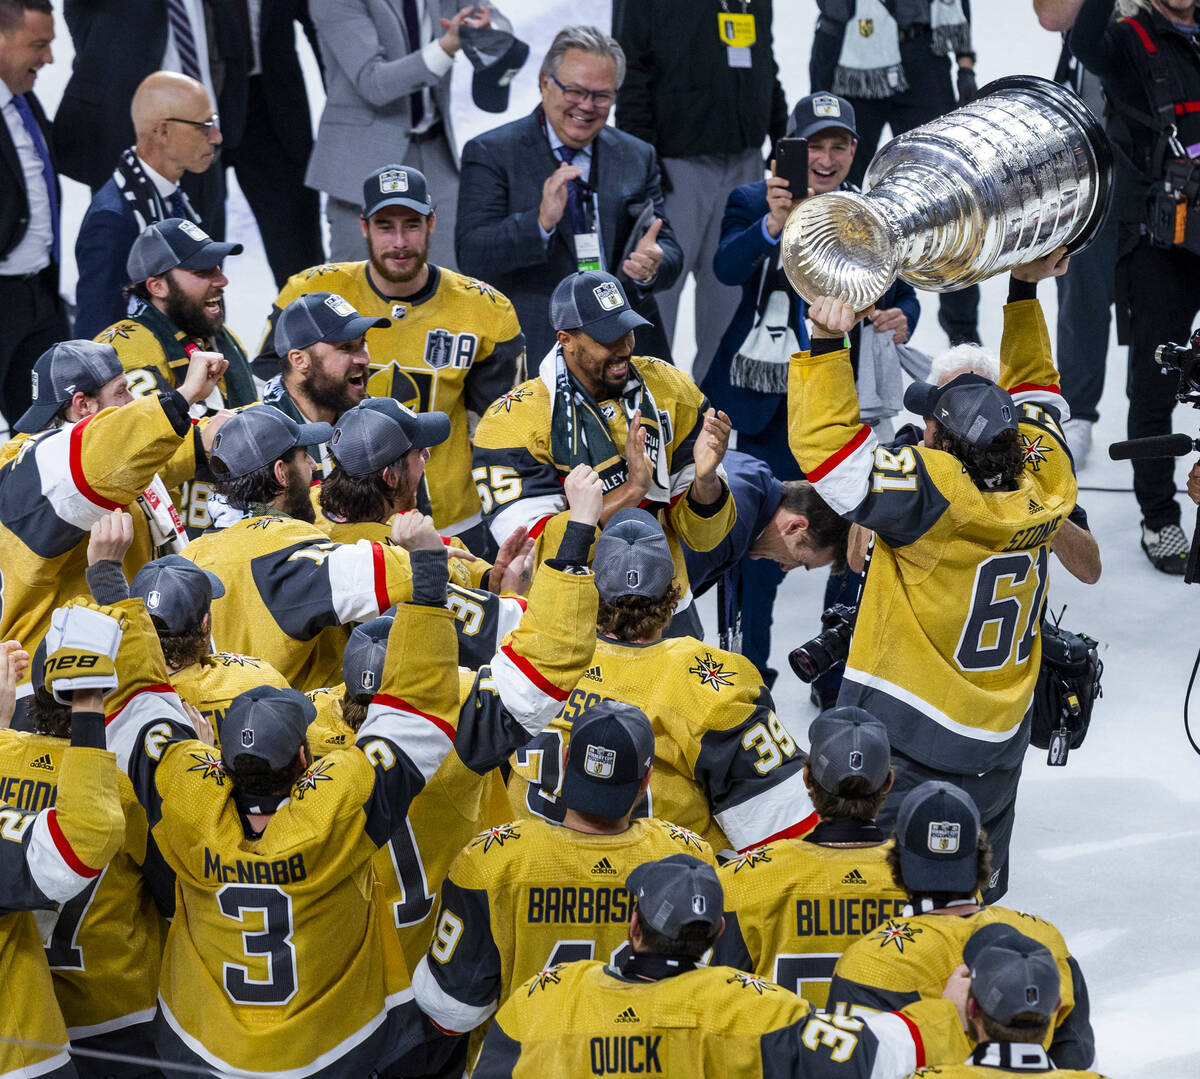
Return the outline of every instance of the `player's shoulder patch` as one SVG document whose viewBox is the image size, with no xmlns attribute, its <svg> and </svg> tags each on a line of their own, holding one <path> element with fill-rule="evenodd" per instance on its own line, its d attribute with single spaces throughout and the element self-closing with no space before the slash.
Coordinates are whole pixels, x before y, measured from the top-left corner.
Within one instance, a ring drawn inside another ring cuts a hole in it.
<svg viewBox="0 0 1200 1079">
<path fill-rule="evenodd" d="M 744 852 L 735 860 L 723 866 L 722 870 L 726 871 L 735 876 L 744 871 L 749 871 L 764 865 L 770 864 L 774 861 L 773 846 L 765 845 Z"/>
<path fill-rule="evenodd" d="M 901 954 L 905 954 L 906 948 L 916 945 L 924 929 L 906 920 L 889 920 L 863 939 L 876 944 L 879 948 L 890 952 L 893 948 Z"/>
<path fill-rule="evenodd" d="M 219 787 L 223 787 L 225 783 L 225 772 L 221 757 L 210 747 L 206 747 L 198 751 L 189 751 L 188 756 L 192 762 L 187 768 L 188 773 L 198 773 L 202 780 L 212 780 Z"/>
<path fill-rule="evenodd" d="M 229 668 L 243 668 L 253 670 L 261 670 L 264 665 L 262 660 L 237 653 L 229 652 L 215 652 L 204 658 L 209 664 Z"/>
<path fill-rule="evenodd" d="M 323 758 L 310 766 L 297 780 L 293 787 L 293 793 L 297 801 L 302 801 L 309 795 L 322 789 L 320 784 L 333 781 L 334 777 L 331 773 L 335 764 L 328 758 Z"/>
<path fill-rule="evenodd" d="M 506 413 L 512 413 L 515 407 L 519 412 L 531 408 L 532 404 L 523 406 L 523 402 L 533 402 L 537 396 L 535 388 L 527 381 L 499 396 L 488 408 L 488 415 L 493 416 L 499 416 Z"/>
<path fill-rule="evenodd" d="M 457 290 L 469 295 L 488 301 L 492 306 L 504 297 L 491 285 L 479 279 L 457 272 L 447 270 L 443 268 L 442 273 L 445 279 Z"/>
<path fill-rule="evenodd" d="M 353 277 L 355 270 L 362 264 L 358 262 L 330 262 L 312 266 L 295 274 L 289 279 L 288 287 L 297 286 L 297 293 L 302 294 L 314 291 L 328 291 L 330 280 L 338 276 Z M 312 282 L 322 282 L 317 285 Z"/>
<path fill-rule="evenodd" d="M 725 984 L 751 992 L 759 996 L 780 992 L 780 986 L 757 974 L 738 971 L 733 971 L 725 979 Z"/>
<path fill-rule="evenodd" d="M 667 834 L 668 838 L 674 841 L 688 851 L 703 850 L 704 840 L 697 834 L 686 828 L 658 818 L 652 818 Z"/>
<path fill-rule="evenodd" d="M 469 845 L 468 850 L 477 851 L 485 854 L 490 852 L 494 849 L 500 849 L 513 845 L 521 838 L 523 826 L 521 822 L 511 822 L 489 828 L 477 834 Z"/>
<path fill-rule="evenodd" d="M 527 991 L 526 996 L 531 997 L 538 991 L 545 992 L 553 987 L 562 985 L 562 973 L 566 964 L 557 964 L 541 971 L 526 982 L 525 986 Z"/>
<path fill-rule="evenodd" d="M 687 672 L 701 686 L 718 693 L 724 688 L 738 684 L 742 674 L 726 653 L 714 652 L 709 649 L 699 648 L 694 650 L 691 663 L 687 668 Z"/>
<path fill-rule="evenodd" d="M 119 351 L 122 343 L 140 336 L 152 336 L 149 330 L 136 321 L 125 319 L 111 325 L 97 334 L 94 340 L 98 342 L 111 345 Z"/>
</svg>

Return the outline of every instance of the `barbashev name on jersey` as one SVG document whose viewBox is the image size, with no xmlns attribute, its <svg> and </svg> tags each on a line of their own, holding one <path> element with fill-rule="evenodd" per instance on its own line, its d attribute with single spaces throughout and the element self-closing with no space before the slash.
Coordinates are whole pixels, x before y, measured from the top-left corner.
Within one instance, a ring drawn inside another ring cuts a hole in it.
<svg viewBox="0 0 1200 1079">
<path fill-rule="evenodd" d="M 631 912 L 631 896 L 624 887 L 553 886 L 549 887 L 530 887 L 527 908 L 527 924 L 570 923 L 579 925 L 628 922 Z"/>
<path fill-rule="evenodd" d="M 287 858 L 268 860 L 235 859 L 225 861 L 219 853 L 205 846 L 203 877 L 227 883 L 242 883 L 287 884 L 305 880 L 308 875 L 302 853 L 296 853 Z"/>
<path fill-rule="evenodd" d="M 820 900 L 800 899 L 796 900 L 796 935 L 801 936 L 859 936 L 871 930 L 883 921 L 901 916 L 908 900 L 901 898 L 829 898 Z"/>
</svg>

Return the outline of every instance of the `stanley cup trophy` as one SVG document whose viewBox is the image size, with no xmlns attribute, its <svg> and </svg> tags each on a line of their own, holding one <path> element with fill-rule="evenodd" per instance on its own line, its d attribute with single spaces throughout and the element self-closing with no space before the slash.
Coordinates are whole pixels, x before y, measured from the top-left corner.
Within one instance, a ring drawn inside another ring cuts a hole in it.
<svg viewBox="0 0 1200 1079">
<path fill-rule="evenodd" d="M 990 83 L 971 103 L 892 140 L 875 155 L 866 174 L 867 193 L 833 192 L 806 199 L 793 210 L 782 233 L 782 262 L 791 285 L 809 304 L 822 295 L 835 295 L 860 311 L 872 305 L 898 276 L 916 287 L 941 292 L 959 289 L 1043 256 L 1064 243 L 1072 253 L 1087 245 L 1102 224 L 1111 200 L 1112 151 L 1099 121 L 1073 93 L 1052 81 L 1034 76 L 1013 76 Z"/>
</svg>

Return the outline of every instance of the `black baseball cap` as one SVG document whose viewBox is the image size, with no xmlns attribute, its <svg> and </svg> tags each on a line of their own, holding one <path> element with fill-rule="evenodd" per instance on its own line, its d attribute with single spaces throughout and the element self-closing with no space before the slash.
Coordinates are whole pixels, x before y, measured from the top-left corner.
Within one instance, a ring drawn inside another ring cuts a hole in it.
<svg viewBox="0 0 1200 1079">
<path fill-rule="evenodd" d="M 296 446 L 309 446 L 327 442 L 333 433 L 332 425 L 322 422 L 300 424 L 271 405 L 256 405 L 246 408 L 229 419 L 216 434 L 209 456 L 211 469 L 218 480 L 245 476 L 281 458 Z"/>
<path fill-rule="evenodd" d="M 985 1014 L 1004 1026 L 1022 1025 L 1013 1022 L 1017 1017 L 1031 1013 L 1039 1018 L 1028 1025 L 1040 1026 L 1056 1012 L 1061 996 L 1061 977 L 1054 957 L 1047 947 L 1004 923 L 993 923 L 977 930 L 965 943 L 962 960 L 970 969 L 972 992 Z"/>
<path fill-rule="evenodd" d="M 844 706 L 828 710 L 818 715 L 811 724 L 808 732 L 810 743 L 808 763 L 812 779 L 828 792 L 837 794 L 842 782 L 853 777 L 866 778 L 872 790 L 878 790 L 886 779 L 891 766 L 889 741 L 886 728 L 882 722 L 861 708 Z"/>
<path fill-rule="evenodd" d="M 507 109 L 509 100 L 509 86 L 513 78 L 526 62 L 530 51 L 528 44 L 515 37 L 511 22 L 492 5 L 489 26 L 479 27 L 463 24 L 459 31 L 462 49 L 473 67 L 472 98 L 476 106 L 485 112 L 500 113 Z"/>
<path fill-rule="evenodd" d="M 407 207 L 426 217 L 433 213 L 433 207 L 428 191 L 426 177 L 417 169 L 398 164 L 390 164 L 376 170 L 367 176 L 363 183 L 363 199 L 362 218 L 367 219 L 383 208 L 396 205 Z"/>
<path fill-rule="evenodd" d="M 386 328 L 391 325 L 391 320 L 385 317 L 362 316 L 345 298 L 330 292 L 317 292 L 296 297 L 281 313 L 276 323 L 274 334 L 275 347 L 280 355 L 285 355 L 289 350 L 306 348 L 318 342 L 330 342 L 337 343 L 355 340 L 372 328 Z"/>
<path fill-rule="evenodd" d="M 634 595 L 657 599 L 666 594 L 674 577 L 674 562 L 669 545 L 658 519 L 639 507 L 628 507 L 617 512 L 608 522 L 597 541 L 593 562 L 597 589 L 602 599 L 609 602 L 623 595 Z"/>
<path fill-rule="evenodd" d="M 971 893 L 976 889 L 977 875 L 978 843 L 981 828 L 979 814 L 971 797 L 959 788 L 945 781 L 930 780 L 919 785 L 908 793 L 901 804 L 895 827 L 895 835 L 900 854 L 900 867 L 905 889 L 911 893 Z"/>
<path fill-rule="evenodd" d="M 572 725 L 560 801 L 568 808 L 609 819 L 621 818 L 636 805 L 639 785 L 653 763 L 655 744 L 653 730 L 644 712 L 631 704 L 605 699 L 583 709 Z"/>
<path fill-rule="evenodd" d="M 1018 429 L 1017 413 L 1010 394 L 991 380 L 972 372 L 965 372 L 940 386 L 925 382 L 913 382 L 905 391 L 904 404 L 907 409 L 926 418 L 935 418 L 951 433 L 978 447 L 987 447 L 1001 432 Z"/>
<path fill-rule="evenodd" d="M 43 352 L 34 365 L 31 377 L 32 404 L 13 425 L 15 432 L 32 434 L 44 429 L 61 407 L 70 401 L 76 392 L 93 393 L 123 372 L 123 366 L 114 348 L 110 345 L 83 339 L 61 341 Z"/>
<path fill-rule="evenodd" d="M 243 753 L 262 759 L 272 771 L 281 769 L 295 759 L 298 749 L 305 744 L 307 728 L 316 716 L 316 707 L 306 695 L 296 690 L 262 686 L 244 692 L 235 697 L 224 714 L 218 718 L 218 733 L 223 759 L 227 765 Z"/>
<path fill-rule="evenodd" d="M 787 137 L 807 138 L 821 131 L 833 128 L 845 130 L 857 141 L 858 135 L 855 126 L 855 112 L 853 106 L 845 99 L 827 92 L 822 92 L 809 95 L 797 102 L 788 118 L 786 130 Z"/>
<path fill-rule="evenodd" d="M 368 700 L 376 694 L 381 683 L 389 636 L 394 620 L 392 615 L 384 615 L 360 624 L 352 630 L 343 654 L 342 668 L 346 694 L 352 699 Z"/>
<path fill-rule="evenodd" d="M 563 278 L 553 290 L 550 306 L 550 323 L 554 330 L 581 330 L 598 342 L 605 343 L 616 341 L 632 330 L 651 324 L 631 308 L 623 288 L 615 276 L 599 271 L 582 271 Z"/>
<path fill-rule="evenodd" d="M 449 437 L 451 425 L 447 414 L 440 412 L 416 413 L 393 398 L 378 397 L 366 399 L 344 413 L 333 427 L 329 445 L 330 451 L 346 474 L 357 477 L 371 475 L 396 462 L 411 448 L 421 449 L 439 445 Z"/>
<path fill-rule="evenodd" d="M 626 888 L 636 899 L 639 919 L 652 929 L 670 939 L 677 939 L 685 926 L 701 923 L 714 935 L 719 928 L 723 917 L 724 898 L 721 883 L 713 867 L 691 855 L 678 853 L 657 861 L 644 863 L 633 870 L 626 880 Z"/>
<path fill-rule="evenodd" d="M 220 265 L 227 256 L 241 254 L 243 250 L 242 244 L 214 241 L 200 226 L 189 220 L 178 218 L 168 218 L 147 226 L 134 241 L 127 258 L 126 267 L 130 282 L 138 283 L 159 276 L 176 267 L 191 270 L 211 269 Z"/>
<path fill-rule="evenodd" d="M 182 555 L 170 554 L 147 563 L 137 573 L 129 585 L 130 595 L 141 598 L 150 614 L 162 621 L 170 634 L 177 634 L 196 625 L 210 608 L 212 599 L 225 596 L 225 588 L 217 575 L 203 569 Z"/>
</svg>

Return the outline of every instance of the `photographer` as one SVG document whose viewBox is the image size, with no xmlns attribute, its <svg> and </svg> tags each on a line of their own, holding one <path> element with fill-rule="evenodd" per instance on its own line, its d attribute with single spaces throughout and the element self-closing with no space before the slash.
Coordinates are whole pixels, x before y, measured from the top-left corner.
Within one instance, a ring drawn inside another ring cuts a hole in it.
<svg viewBox="0 0 1200 1079">
<path fill-rule="evenodd" d="M 893 750 L 896 782 L 879 820 L 888 827 L 904 794 L 927 778 L 949 780 L 973 796 L 994 845 L 996 871 L 984 896 L 991 902 L 1007 888 L 1007 851 L 1029 726 L 1026 713 L 1039 672 L 1042 640 L 1037 623 L 1044 603 L 1051 542 L 1076 501 L 1076 482 L 1059 423 L 1064 411 L 1036 289 L 1037 281 L 1066 272 L 1065 247 L 1045 257 L 1013 270 L 1001 349 L 1001 385 L 1015 388 L 1012 396 L 981 374 L 946 370 L 939 385 L 915 383 L 905 395 L 907 407 L 926 418 L 923 445 L 882 447 L 860 418 L 843 334 L 862 316 L 834 297 L 821 297 L 812 305 L 813 350 L 792 357 L 789 388 L 789 443 L 806 475 L 834 510 L 877 533 L 838 703 L 861 707 L 885 722 Z"/>
<path fill-rule="evenodd" d="M 1129 345 L 1129 438 L 1164 435 L 1170 430 L 1177 385 L 1175 372 L 1162 369 L 1155 359 L 1155 347 L 1164 340 L 1185 340 L 1200 304 L 1200 111 L 1189 104 L 1200 100 L 1200 18 L 1193 0 L 1089 0 L 1084 0 L 1068 40 L 1072 51 L 1086 67 L 1100 77 L 1110 107 L 1107 129 L 1114 148 L 1115 170 L 1114 213 L 1118 220 L 1117 302 L 1119 339 Z M 1141 546 L 1156 569 L 1175 576 L 1184 574 L 1190 541 L 1180 527 L 1180 508 L 1175 499 L 1174 464 L 1168 457 L 1133 461 L 1134 490 L 1142 515 Z M 1110 20 L 1115 5 L 1124 18 Z"/>
</svg>

